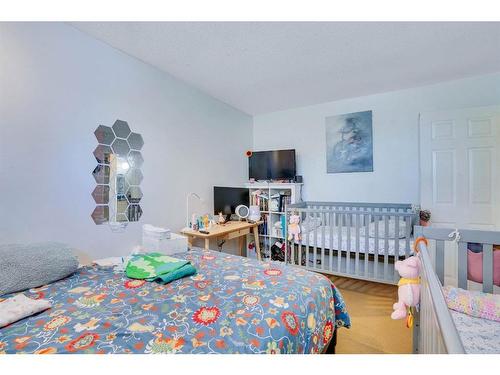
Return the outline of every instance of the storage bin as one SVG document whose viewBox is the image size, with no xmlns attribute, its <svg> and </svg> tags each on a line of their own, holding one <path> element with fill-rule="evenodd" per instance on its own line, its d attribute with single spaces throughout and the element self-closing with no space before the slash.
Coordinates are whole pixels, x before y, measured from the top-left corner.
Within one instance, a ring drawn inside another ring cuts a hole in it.
<svg viewBox="0 0 500 375">
<path fill-rule="evenodd" d="M 158 252 L 168 255 L 188 251 L 188 246 L 187 237 L 179 234 L 173 233 L 168 229 L 164 228 L 155 227 L 149 224 L 145 224 L 143 227 L 143 238 L 142 240 L 143 252 Z"/>
</svg>

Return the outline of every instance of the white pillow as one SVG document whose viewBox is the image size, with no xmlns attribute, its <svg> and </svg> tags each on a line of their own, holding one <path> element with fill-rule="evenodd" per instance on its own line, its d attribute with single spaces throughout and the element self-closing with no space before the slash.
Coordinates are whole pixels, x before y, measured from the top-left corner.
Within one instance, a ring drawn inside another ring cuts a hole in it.
<svg viewBox="0 0 500 375">
<path fill-rule="evenodd" d="M 396 221 L 393 219 L 388 219 L 388 238 L 395 239 L 396 237 Z M 399 220 L 399 226 L 397 232 L 398 238 L 406 238 L 406 224 L 403 220 Z M 378 220 L 378 238 L 386 238 L 385 231 L 385 220 Z M 371 222 L 369 225 L 369 237 L 375 238 L 375 222 Z"/>
<path fill-rule="evenodd" d="M 322 226 L 322 221 L 320 217 L 316 217 L 308 216 L 302 223 L 302 231 L 311 231 Z"/>
</svg>

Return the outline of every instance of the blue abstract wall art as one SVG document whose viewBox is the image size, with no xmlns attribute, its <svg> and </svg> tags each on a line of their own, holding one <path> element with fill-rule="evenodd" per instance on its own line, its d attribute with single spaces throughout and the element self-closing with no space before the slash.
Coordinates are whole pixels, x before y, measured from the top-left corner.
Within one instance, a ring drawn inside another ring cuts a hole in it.
<svg viewBox="0 0 500 375">
<path fill-rule="evenodd" d="M 326 117 L 325 121 L 326 131 L 326 149 L 327 173 L 373 172 L 373 142 L 372 119 L 372 111 L 364 111 L 334 116 Z"/>
</svg>

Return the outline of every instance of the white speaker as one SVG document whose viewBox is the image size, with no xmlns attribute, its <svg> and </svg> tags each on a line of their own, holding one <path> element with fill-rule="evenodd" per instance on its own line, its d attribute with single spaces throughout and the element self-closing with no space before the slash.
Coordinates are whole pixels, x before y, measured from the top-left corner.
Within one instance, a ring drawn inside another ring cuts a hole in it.
<svg viewBox="0 0 500 375">
<path fill-rule="evenodd" d="M 249 209 L 247 206 L 243 205 L 238 205 L 235 210 L 235 214 L 241 219 L 245 219 L 248 217 L 249 213 Z"/>
</svg>

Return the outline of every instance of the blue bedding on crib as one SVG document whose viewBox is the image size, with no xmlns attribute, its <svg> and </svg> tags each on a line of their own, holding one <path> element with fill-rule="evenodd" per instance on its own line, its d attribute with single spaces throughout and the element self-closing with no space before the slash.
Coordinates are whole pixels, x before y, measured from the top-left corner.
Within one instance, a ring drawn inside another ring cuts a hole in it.
<svg viewBox="0 0 500 375">
<path fill-rule="evenodd" d="M 11 353 L 318 353 L 326 349 L 336 328 L 351 325 L 342 296 L 329 279 L 321 275 L 275 262 L 263 262 L 217 252 L 195 249 L 189 252 L 176 254 L 175 257 L 190 260 L 198 271 L 196 275 L 177 280 L 166 285 L 127 278 L 122 271 L 95 266 L 81 268 L 74 275 L 46 286 L 29 290 L 24 293 L 31 298 L 44 298 L 51 301 L 53 308 L 0 329 L 0 352 Z"/>
</svg>

